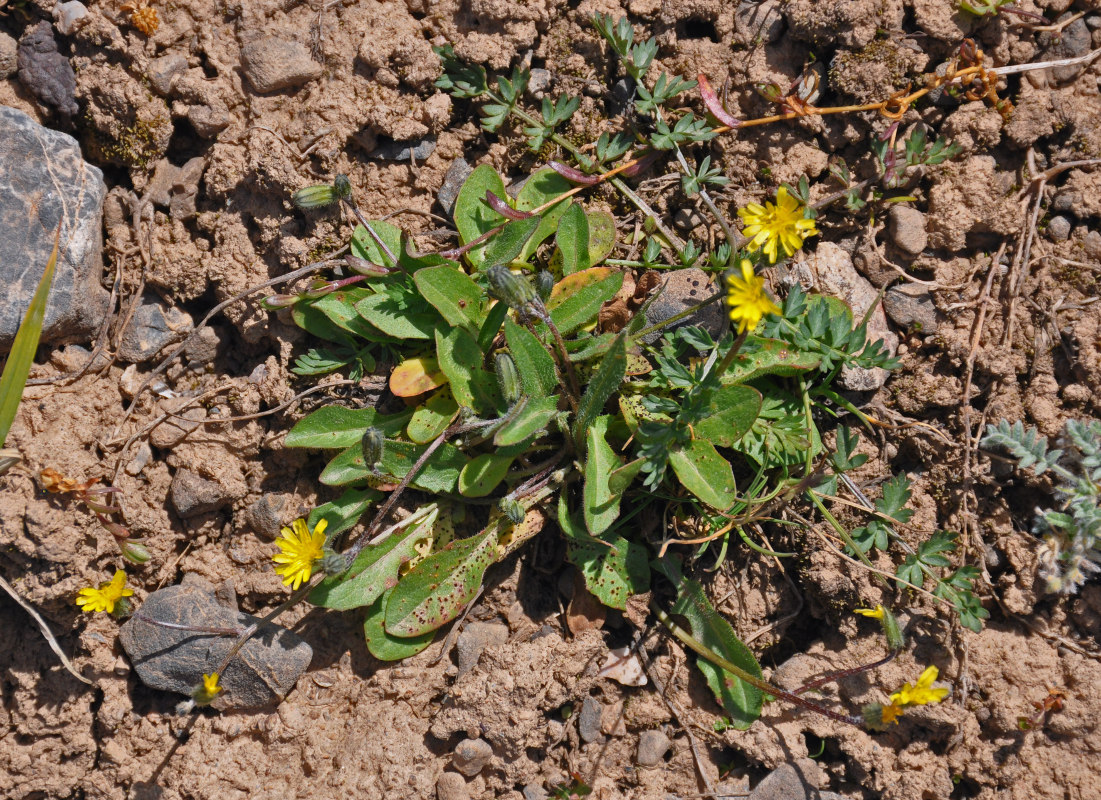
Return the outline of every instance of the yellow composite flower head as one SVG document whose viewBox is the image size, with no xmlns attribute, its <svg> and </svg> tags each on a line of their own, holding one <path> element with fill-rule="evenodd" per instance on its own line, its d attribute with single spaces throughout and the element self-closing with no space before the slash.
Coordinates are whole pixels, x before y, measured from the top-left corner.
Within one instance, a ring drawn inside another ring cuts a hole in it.
<svg viewBox="0 0 1101 800">
<path fill-rule="evenodd" d="M 281 529 L 282 536 L 275 541 L 280 552 L 273 556 L 273 562 L 277 565 L 274 572 L 283 577 L 283 583 L 296 591 L 302 583 L 308 581 L 312 575 L 314 563 L 323 556 L 324 534 L 327 523 L 325 519 L 320 520 L 311 533 L 305 519 L 296 519 L 290 528 L 285 527 Z"/>
<path fill-rule="evenodd" d="M 898 692 L 893 693 L 890 697 L 892 705 L 900 707 L 923 705 L 941 702 L 949 693 L 948 688 L 931 688 L 939 673 L 935 666 L 929 666 L 920 675 L 915 685 L 911 685 L 908 681 Z"/>
<path fill-rule="evenodd" d="M 875 609 L 861 608 L 854 609 L 854 613 L 873 618 L 883 620 L 885 616 L 885 611 L 883 605 L 876 605 Z"/>
<path fill-rule="evenodd" d="M 881 712 L 882 716 L 881 720 L 883 725 L 893 723 L 897 725 L 899 716 L 902 716 L 903 710 L 901 706 L 893 704 L 883 706 Z"/>
<path fill-rule="evenodd" d="M 192 696 L 196 704 L 204 706 L 210 704 L 215 698 L 219 694 L 224 690 L 220 683 L 220 676 L 218 672 L 214 672 L 209 674 L 203 674 L 201 683 L 193 689 Z"/>
<path fill-rule="evenodd" d="M 744 222 L 742 234 L 749 238 L 748 249 L 754 251 L 762 248 L 770 263 L 775 263 L 782 257 L 789 257 L 801 248 L 805 239 L 818 233 L 815 221 L 804 217 L 804 205 L 798 200 L 790 195 L 782 185 L 777 191 L 775 203 L 767 202 L 763 205 L 752 202 L 737 212 Z"/>
<path fill-rule="evenodd" d="M 727 299 L 731 321 L 737 324 L 737 333 L 741 334 L 754 329 L 766 314 L 782 314 L 781 309 L 773 302 L 764 289 L 764 280 L 756 275 L 752 263 L 747 259 L 740 259 L 738 267 L 740 274 L 734 272 L 727 276 L 728 292 Z"/>
<path fill-rule="evenodd" d="M 123 570 L 116 570 L 112 580 L 108 582 L 101 583 L 98 588 L 85 588 L 80 590 L 75 602 L 83 611 L 90 612 L 106 611 L 113 614 L 116 605 L 122 598 L 132 596 L 134 591 L 125 587 L 126 575 Z"/>
</svg>

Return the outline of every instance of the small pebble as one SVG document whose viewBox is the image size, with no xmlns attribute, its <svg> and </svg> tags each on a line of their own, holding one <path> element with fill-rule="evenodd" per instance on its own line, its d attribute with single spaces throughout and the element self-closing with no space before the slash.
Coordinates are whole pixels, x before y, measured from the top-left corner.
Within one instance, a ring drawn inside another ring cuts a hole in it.
<svg viewBox="0 0 1101 800">
<path fill-rule="evenodd" d="M 480 738 L 462 740 L 453 750 L 452 766 L 464 775 L 471 777 L 478 774 L 489 762 L 493 755 L 492 747 L 484 740 Z"/>
<path fill-rule="evenodd" d="M 437 780 L 436 788 L 438 800 L 469 800 L 470 794 L 465 781 L 462 776 L 454 772 L 444 772 Z"/>
<path fill-rule="evenodd" d="M 155 91 L 164 96 L 170 95 L 177 81 L 187 69 L 187 60 L 184 55 L 177 53 L 163 56 L 152 60 L 149 65 L 146 74 L 150 84 Z"/>
<path fill-rule="evenodd" d="M 550 71 L 542 68 L 535 68 L 530 70 L 530 77 L 527 90 L 532 96 L 537 97 L 550 87 L 552 79 Z"/>
<path fill-rule="evenodd" d="M 18 45 L 15 39 L 6 33 L 0 31 L 0 79 L 5 79 L 15 74 L 18 69 Z"/>
<path fill-rule="evenodd" d="M 1071 223 L 1065 216 L 1054 216 L 1049 220 L 1046 231 L 1047 235 L 1052 241 L 1059 242 L 1065 241 L 1069 238 L 1071 230 Z"/>
<path fill-rule="evenodd" d="M 436 145 L 436 136 L 428 136 L 418 141 L 412 142 L 408 141 L 404 142 L 394 141 L 378 145 L 370 152 L 369 157 L 373 159 L 402 162 L 407 162 L 411 159 L 420 162 L 425 160 L 434 152 Z"/>
<path fill-rule="evenodd" d="M 925 249 L 928 243 L 925 214 L 909 206 L 894 205 L 889 212 L 889 231 L 893 244 L 905 253 L 911 256 L 917 256 Z"/>
<path fill-rule="evenodd" d="M 578 721 L 580 737 L 587 743 L 603 743 L 606 739 L 601 729 L 603 709 L 600 703 L 592 697 L 586 697 L 582 704 Z"/>
<path fill-rule="evenodd" d="M 169 488 L 169 495 L 180 518 L 186 518 L 216 510 L 231 502 L 232 497 L 220 484 L 202 477 L 186 469 L 179 469 L 173 479 Z"/>
<path fill-rule="evenodd" d="M 255 90 L 260 93 L 267 93 L 300 86 L 321 76 L 323 69 L 321 64 L 312 59 L 308 46 L 303 42 L 286 40 L 275 37 L 265 37 L 245 45 L 241 50 L 241 61 L 243 72 Z"/>
<path fill-rule="evenodd" d="M 636 762 L 639 766 L 652 767 L 663 763 L 664 757 L 670 748 L 672 743 L 666 735 L 660 730 L 645 730 L 640 733 L 636 758 Z"/>
<path fill-rule="evenodd" d="M 456 200 L 462 186 L 473 170 L 472 166 L 461 157 L 451 162 L 449 169 L 445 175 L 443 183 L 437 194 L 437 202 L 448 216 L 452 216 Z"/>
</svg>

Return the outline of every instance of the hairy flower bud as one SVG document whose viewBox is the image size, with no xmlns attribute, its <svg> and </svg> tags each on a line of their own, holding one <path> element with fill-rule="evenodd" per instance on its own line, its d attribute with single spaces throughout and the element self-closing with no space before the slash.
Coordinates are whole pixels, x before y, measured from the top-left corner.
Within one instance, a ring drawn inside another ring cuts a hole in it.
<svg viewBox="0 0 1101 800">
<path fill-rule="evenodd" d="M 365 465 L 368 469 L 375 470 L 381 461 L 385 439 L 384 435 L 378 428 L 370 427 L 364 433 L 362 439 L 362 448 Z"/>
<path fill-rule="evenodd" d="M 339 200 L 340 196 L 332 185 L 326 184 L 321 184 L 305 187 L 295 192 L 291 199 L 293 204 L 300 209 L 308 209 L 323 208 L 331 205 Z"/>
<path fill-rule="evenodd" d="M 151 555 L 146 547 L 139 542 L 128 540 L 121 543 L 121 553 L 124 558 L 132 563 L 140 565 L 146 563 L 151 560 Z"/>
<path fill-rule="evenodd" d="M 495 372 L 500 392 L 506 403 L 511 406 L 520 399 L 522 389 L 519 374 L 514 361 L 511 356 L 505 353 L 498 353 L 495 357 Z"/>
<path fill-rule="evenodd" d="M 344 555 L 330 551 L 326 551 L 319 563 L 320 570 L 327 575 L 337 575 L 346 571 L 348 567 L 347 560 Z"/>
<path fill-rule="evenodd" d="M 536 273 L 536 287 L 537 293 L 541 300 L 545 301 L 550 297 L 554 284 L 554 276 L 549 272 L 544 270 Z"/>
<path fill-rule="evenodd" d="M 526 514 L 524 507 L 516 500 L 508 497 L 504 497 L 499 501 L 498 506 L 508 519 L 515 525 L 519 525 L 524 521 Z"/>
<path fill-rule="evenodd" d="M 538 297 L 529 281 L 522 277 L 515 274 L 506 266 L 499 265 L 489 268 L 486 273 L 489 284 L 495 296 L 515 310 L 523 310 Z"/>
</svg>

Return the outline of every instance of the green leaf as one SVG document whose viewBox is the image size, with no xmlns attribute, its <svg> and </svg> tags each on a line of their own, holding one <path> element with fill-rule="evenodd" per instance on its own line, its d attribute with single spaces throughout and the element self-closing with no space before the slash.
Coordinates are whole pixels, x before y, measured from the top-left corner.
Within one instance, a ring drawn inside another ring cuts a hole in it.
<svg viewBox="0 0 1101 800">
<path fill-rule="evenodd" d="M 476 333 L 483 315 L 484 292 L 473 280 L 459 269 L 446 266 L 440 266 L 423 269 L 414 274 L 414 282 L 421 294 L 441 315 L 451 325 L 465 328 L 472 333 Z"/>
<path fill-rule="evenodd" d="M 757 418 L 762 404 L 762 395 L 756 388 L 742 385 L 732 385 L 720 389 L 711 400 L 711 413 L 699 422 L 694 429 L 697 437 L 709 441 L 714 445 L 730 447 L 748 432 Z"/>
<path fill-rule="evenodd" d="M 59 224 L 52 251 L 27 310 L 14 338 L 0 381 L 0 447 L 4 442 L 14 421 L 34 356 L 39 342 L 52 281 L 56 270 L 60 233 Z"/>
<path fill-rule="evenodd" d="M 498 265 L 508 265 L 519 258 L 527 243 L 536 232 L 540 225 L 541 217 L 533 216 L 527 218 L 508 222 L 502 230 L 492 238 L 485 248 L 483 260 L 479 268 L 485 270 Z"/>
<path fill-rule="evenodd" d="M 385 628 L 388 634 L 399 637 L 416 637 L 435 630 L 455 618 L 475 595 L 480 586 L 485 571 L 497 558 L 497 530 L 493 527 L 478 535 L 453 542 L 444 549 L 431 555 L 405 576 L 393 591 L 386 605 Z"/>
<path fill-rule="evenodd" d="M 467 463 L 460 474 L 458 484 L 460 493 L 464 496 L 473 498 L 484 497 L 491 493 L 504 478 L 513 462 L 514 458 L 487 453 L 476 456 Z"/>
<path fill-rule="evenodd" d="M 438 329 L 435 334 L 438 360 L 440 369 L 448 378 L 455 400 L 459 405 L 471 408 L 484 415 L 491 414 L 500 402 L 495 377 L 481 367 L 484 356 L 475 339 L 462 328 L 452 328 L 445 334 Z"/>
<path fill-rule="evenodd" d="M 750 650 L 738 639 L 729 623 L 715 611 L 699 583 L 683 576 L 678 566 L 668 558 L 655 563 L 655 567 L 669 578 L 677 588 L 677 597 L 670 611 L 686 619 L 693 637 L 719 655 L 755 677 L 762 678 L 760 666 Z M 747 729 L 760 715 L 763 703 L 763 693 L 756 687 L 746 683 L 727 671 L 698 656 L 697 664 L 717 700 L 731 717 L 734 727 L 741 730 Z"/>
<path fill-rule="evenodd" d="M 440 318 L 436 311 L 423 301 L 416 307 L 410 308 L 407 303 L 389 294 L 381 293 L 368 296 L 355 304 L 356 312 L 371 325 L 388 335 L 402 340 L 409 339 L 420 340 L 431 339 L 435 328 L 440 324 Z"/>
<path fill-rule="evenodd" d="M 462 244 L 467 244 L 501 224 L 505 220 L 485 202 L 486 192 L 490 191 L 502 198 L 507 197 L 503 180 L 493 167 L 486 165 L 476 167 L 461 188 L 456 200 L 454 211 L 454 219 Z M 476 268 L 480 268 L 483 261 L 486 245 L 482 244 L 467 252 L 466 257 L 470 264 Z"/>
<path fill-rule="evenodd" d="M 533 398 L 525 396 L 519 402 L 520 407 L 515 411 L 512 419 L 500 427 L 494 434 L 494 444 L 499 447 L 506 447 L 518 444 L 541 433 L 558 412 L 559 395 Z"/>
<path fill-rule="evenodd" d="M 583 575 L 588 591 L 605 605 L 624 611 L 629 597 L 650 591 L 650 570 L 646 548 L 615 534 L 606 541 L 590 542 L 571 540 L 567 546 L 567 558 Z"/>
<path fill-rule="evenodd" d="M 680 447 L 670 450 L 669 461 L 682 485 L 703 502 L 716 509 L 722 511 L 729 509 L 737 499 L 735 482 L 731 465 L 721 456 L 710 442 L 700 439 L 695 439 Z"/>
<path fill-rule="evenodd" d="M 501 329 L 502 324 L 507 320 L 509 308 L 505 302 L 497 301 L 489 310 L 480 328 L 478 335 L 478 343 L 481 350 L 486 353 L 491 349 L 494 341 Z"/>
<path fill-rule="evenodd" d="M 291 309 L 291 316 L 296 325 L 311 334 L 327 341 L 351 347 L 355 345 L 353 337 L 330 319 L 327 315 L 313 306 L 313 301 L 296 303 Z"/>
<path fill-rule="evenodd" d="M 418 444 L 426 444 L 432 441 L 445 431 L 458 414 L 459 407 L 448 384 L 437 389 L 426 401 L 414 411 L 406 429 L 406 434 L 411 441 Z"/>
<path fill-rule="evenodd" d="M 531 211 L 560 196 L 573 189 L 573 185 L 552 169 L 544 168 L 532 174 L 521 189 L 517 197 L 516 208 L 522 211 Z M 539 245 L 556 231 L 560 217 L 566 209 L 566 203 L 562 202 L 541 213 L 541 223 L 526 244 L 518 260 L 527 261 Z"/>
<path fill-rule="evenodd" d="M 567 297 L 550 311 L 551 317 L 561 334 L 565 335 L 594 320 L 602 305 L 613 297 L 619 291 L 623 281 L 623 273 L 617 272 L 583 288 Z"/>
<path fill-rule="evenodd" d="M 608 478 L 608 487 L 611 492 L 617 494 L 622 494 L 627 490 L 645 463 L 645 459 L 638 458 L 612 471 Z"/>
<path fill-rule="evenodd" d="M 584 469 L 583 511 L 586 527 L 591 536 L 597 537 L 609 528 L 619 516 L 621 495 L 611 491 L 609 484 L 610 474 L 623 464 L 605 440 L 610 416 L 599 416 L 583 429 L 586 433 L 587 453 Z"/>
<path fill-rule="evenodd" d="M 386 222 L 373 220 L 368 220 L 369 225 L 397 258 L 400 266 L 405 273 L 414 273 L 421 268 L 442 265 L 458 266 L 457 264 L 434 253 L 425 254 L 417 259 L 409 255 L 406 246 L 408 238 L 400 229 Z M 363 225 L 357 225 L 350 243 L 352 254 L 377 264 L 389 267 L 393 266 L 389 257 L 385 255 Z M 382 278 L 369 282 L 370 286 L 377 290 L 397 280 L 404 280 L 404 275 L 397 274 L 391 277 Z"/>
<path fill-rule="evenodd" d="M 554 359 L 545 347 L 534 334 L 509 319 L 505 323 L 504 327 L 507 344 L 521 378 L 521 384 L 525 393 L 532 397 L 546 397 L 555 391 L 559 385 Z"/>
<path fill-rule="evenodd" d="M 385 612 L 392 589 L 384 594 L 368 609 L 364 624 L 364 631 L 367 648 L 371 655 L 382 661 L 400 661 L 420 653 L 430 645 L 435 637 L 435 631 L 430 631 L 417 637 L 399 638 L 387 633 L 384 626 Z"/>
<path fill-rule="evenodd" d="M 556 243 L 562 257 L 562 271 L 565 276 L 592 266 L 589 260 L 589 226 L 584 211 L 578 203 L 571 202 L 561 217 L 556 233 Z"/>
<path fill-rule="evenodd" d="M 787 377 L 795 376 L 817 368 L 821 362 L 821 357 L 817 354 L 800 351 L 788 343 L 777 339 L 769 339 L 750 335 L 747 339 L 727 370 L 719 377 L 723 385 L 744 383 L 765 375 L 777 375 Z"/>
<path fill-rule="evenodd" d="M 333 541 L 334 537 L 354 526 L 372 502 L 379 500 L 383 494 L 371 488 L 361 489 L 354 488 L 345 490 L 337 499 L 318 506 L 311 511 L 307 519 L 308 526 L 312 531 L 321 519 L 327 520 L 325 535 L 329 541 Z"/>
<path fill-rule="evenodd" d="M 434 452 L 422 467 L 411 485 L 435 493 L 454 492 L 459 474 L 468 459 L 456 447 L 445 443 Z M 357 442 L 333 458 L 325 468 L 320 477 L 322 484 L 338 486 L 363 481 L 376 475 L 365 466 L 361 442 Z M 382 459 L 379 469 L 380 473 L 399 479 L 404 477 L 427 446 L 386 439 Z"/>
<path fill-rule="evenodd" d="M 606 210 L 598 209 L 586 212 L 589 231 L 588 254 L 588 261 L 590 265 L 594 266 L 599 264 L 610 255 L 615 245 L 616 239 L 616 224 L 614 216 Z"/>
<path fill-rule="evenodd" d="M 371 604 L 389 589 L 397 585 L 400 567 L 416 555 L 416 547 L 419 542 L 431 536 L 432 528 L 438 515 L 438 509 L 429 514 L 421 521 L 391 535 L 380 544 L 366 547 L 357 557 L 348 571 L 340 575 L 326 576 L 308 595 L 309 603 L 336 610 L 348 610 Z"/>
<path fill-rule="evenodd" d="M 351 409 L 341 406 L 331 405 L 320 408 L 299 421 L 285 437 L 284 446 L 332 449 L 346 448 L 359 442 L 368 428 L 377 427 L 387 436 L 397 435 L 409 421 L 412 411 L 391 415 L 384 415 L 372 408 Z"/>
<path fill-rule="evenodd" d="M 388 339 L 381 335 L 379 330 L 366 322 L 358 313 L 355 307 L 356 303 L 376 295 L 371 290 L 360 287 L 350 287 L 350 288 L 329 294 L 311 301 L 313 307 L 325 315 L 331 322 L 342 330 L 369 341 L 375 341 Z"/>
<path fill-rule="evenodd" d="M 622 383 L 626 370 L 626 334 L 621 332 L 607 354 L 602 360 L 600 366 L 588 385 L 579 405 L 574 426 L 574 438 L 579 441 L 583 434 L 589 429 L 603 409 L 605 404 Z"/>
</svg>

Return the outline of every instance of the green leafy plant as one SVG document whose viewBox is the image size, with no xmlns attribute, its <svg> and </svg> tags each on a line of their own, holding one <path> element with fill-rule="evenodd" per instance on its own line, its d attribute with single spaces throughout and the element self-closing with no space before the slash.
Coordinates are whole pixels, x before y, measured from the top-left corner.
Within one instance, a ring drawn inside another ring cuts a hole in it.
<svg viewBox="0 0 1101 800">
<path fill-rule="evenodd" d="M 1060 449 L 1049 449 L 1049 441 L 1034 428 L 1025 428 L 1021 422 L 1011 424 L 1004 420 L 996 425 L 989 425 L 980 445 L 1004 450 L 1017 460 L 1018 469 L 1031 471 L 1038 476 L 1050 472 L 1056 480 L 1055 497 L 1058 504 L 1056 509 L 1038 510 L 1034 530 L 1046 538 L 1041 560 L 1043 574 L 1051 591 L 1074 593 L 1090 575 L 1101 570 L 1101 422 L 1068 421 L 1059 440 Z"/>
</svg>

